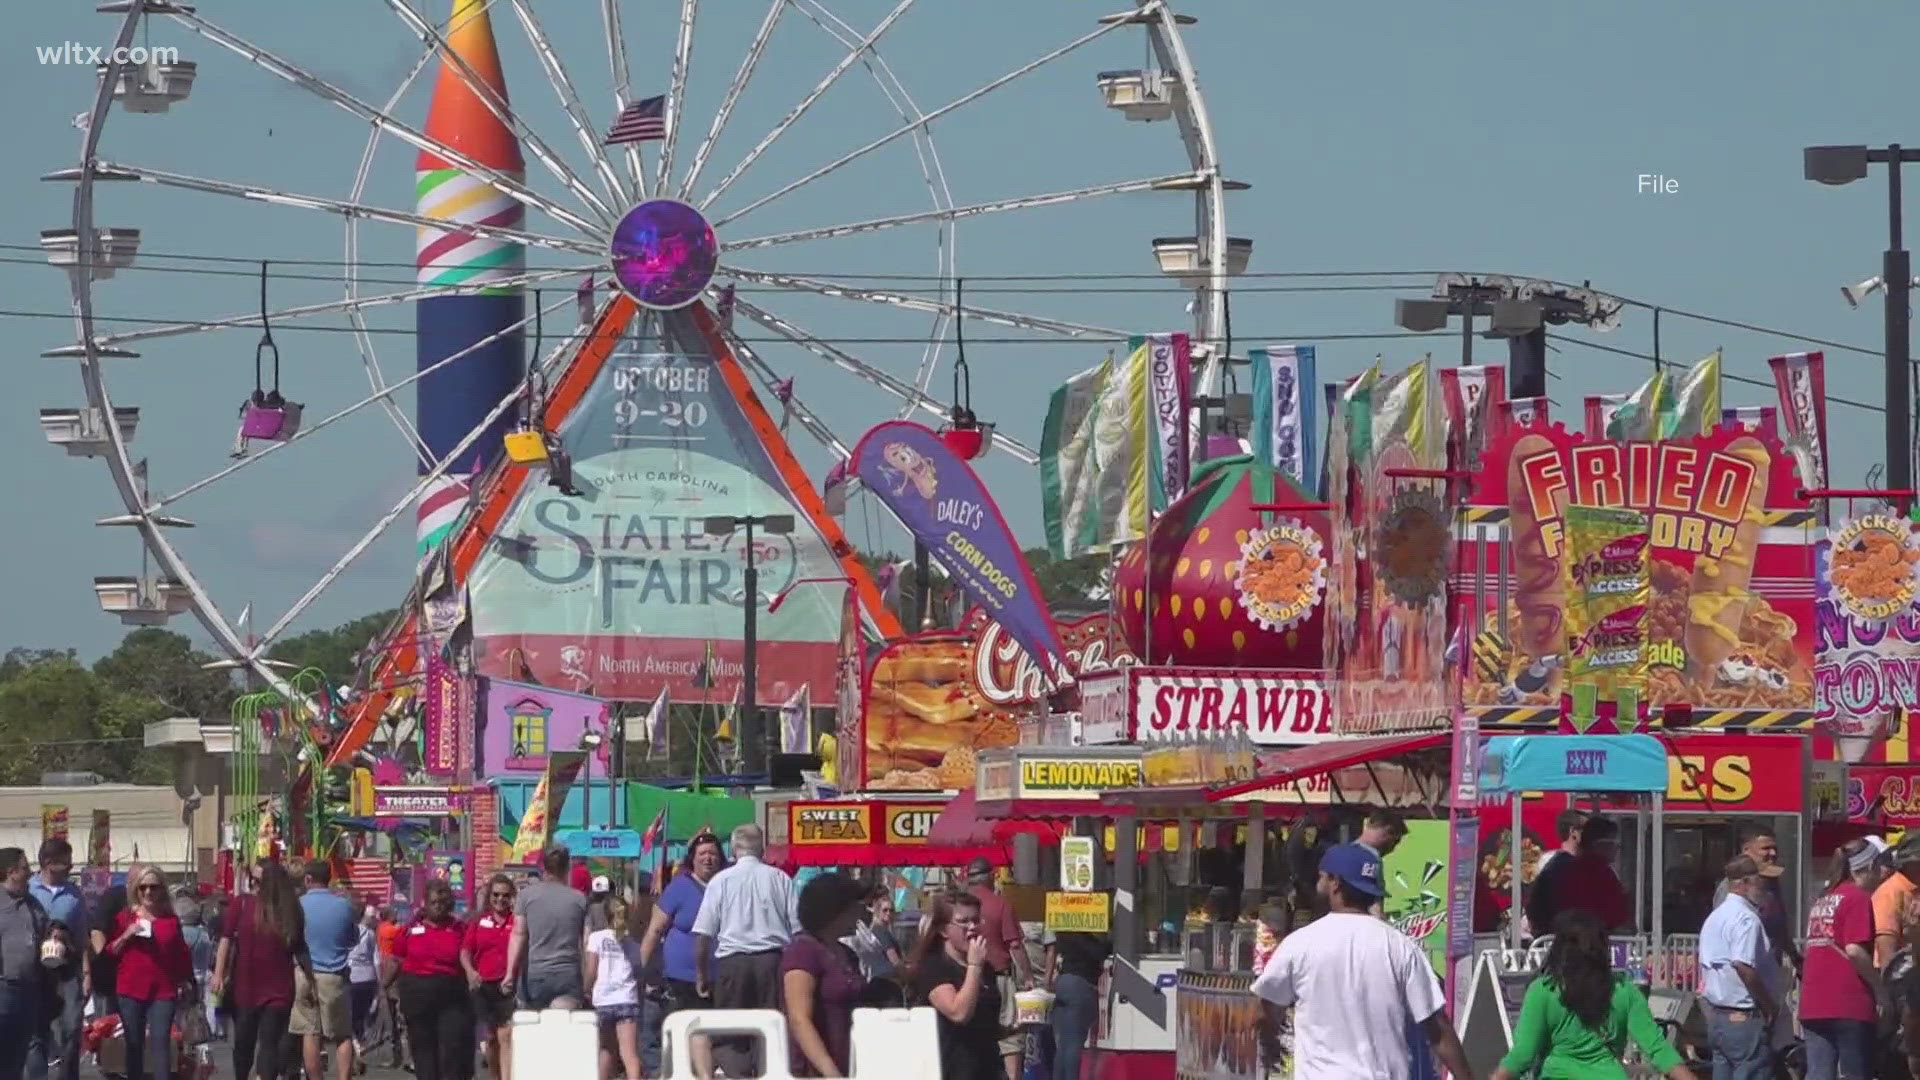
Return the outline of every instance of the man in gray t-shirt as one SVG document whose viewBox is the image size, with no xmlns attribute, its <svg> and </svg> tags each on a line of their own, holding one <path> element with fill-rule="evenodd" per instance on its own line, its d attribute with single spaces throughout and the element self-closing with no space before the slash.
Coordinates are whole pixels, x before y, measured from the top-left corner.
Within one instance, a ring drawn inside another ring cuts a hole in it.
<svg viewBox="0 0 1920 1080">
<path fill-rule="evenodd" d="M 501 988 L 511 994 L 518 988 L 520 1001 L 529 1009 L 584 1007 L 581 949 L 587 912 L 587 898 L 566 882 L 572 856 L 565 846 L 548 848 L 543 859 L 544 880 L 529 884 L 517 897 L 506 974 Z M 516 988 L 516 975 L 524 972 L 525 984 Z"/>
</svg>

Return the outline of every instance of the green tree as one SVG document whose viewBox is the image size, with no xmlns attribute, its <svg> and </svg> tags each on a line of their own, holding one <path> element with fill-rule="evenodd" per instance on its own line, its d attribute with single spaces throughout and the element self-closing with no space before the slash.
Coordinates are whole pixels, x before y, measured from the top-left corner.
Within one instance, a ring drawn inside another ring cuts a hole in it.
<svg viewBox="0 0 1920 1080">
<path fill-rule="evenodd" d="M 282 641 L 269 650 L 270 658 L 304 668 L 315 668 L 325 673 L 331 685 L 337 686 L 353 682 L 358 665 L 355 657 L 387 629 L 398 612 L 390 610 L 361 617 L 331 629 L 311 631 Z"/>
<path fill-rule="evenodd" d="M 226 717 L 236 690 L 230 671 L 205 668 L 215 658 L 194 648 L 187 637 L 161 628 L 138 628 L 128 633 L 117 648 L 94 664 L 93 673 L 108 688 L 163 705 L 170 715 L 212 719 Z"/>
<path fill-rule="evenodd" d="M 40 649 L 32 658 L 10 657 L 0 671 L 0 775 L 0 785 L 37 785 L 44 773 L 56 771 L 94 772 L 111 782 L 168 783 L 171 775 L 163 755 L 143 749 L 144 725 L 173 715 L 173 711 L 155 698 L 111 687 L 67 653 Z"/>
</svg>

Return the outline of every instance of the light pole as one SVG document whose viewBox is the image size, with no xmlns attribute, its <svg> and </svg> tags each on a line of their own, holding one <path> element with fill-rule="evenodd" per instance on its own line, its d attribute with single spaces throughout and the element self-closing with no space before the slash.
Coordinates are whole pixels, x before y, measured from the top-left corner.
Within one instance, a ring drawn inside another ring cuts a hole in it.
<svg viewBox="0 0 1920 1080">
<path fill-rule="evenodd" d="M 1895 144 L 1879 149 L 1862 145 L 1809 147 L 1804 150 L 1804 178 L 1829 185 L 1842 185 L 1866 177 L 1870 162 L 1888 165 L 1889 237 L 1881 275 L 1885 296 L 1884 383 L 1886 400 L 1885 423 L 1886 487 L 1895 490 L 1913 487 L 1909 304 L 1913 280 L 1909 254 L 1902 241 L 1901 164 L 1920 161 L 1920 151 Z"/>
<path fill-rule="evenodd" d="M 754 533 L 756 526 L 773 535 L 790 535 L 796 524 L 792 514 L 766 515 L 710 516 L 705 519 L 705 532 L 713 536 L 729 536 L 738 529 L 744 530 L 745 557 L 743 613 L 744 617 L 743 633 L 744 645 L 741 731 L 742 769 L 749 774 L 768 770 L 771 759 L 766 734 L 763 730 L 757 699 L 757 615 L 760 599 L 755 562 Z"/>
<path fill-rule="evenodd" d="M 1475 316 L 1490 316 L 1490 335 L 1525 342 L 1539 336 L 1536 347 L 1510 347 L 1508 370 L 1508 393 L 1515 398 L 1537 397 L 1546 395 L 1543 312 L 1540 303 L 1510 298 L 1508 285 L 1471 283 L 1449 287 L 1447 299 L 1396 299 L 1395 304 L 1396 325 L 1413 332 L 1427 332 L 1445 328 L 1450 316 L 1462 316 L 1462 366 L 1472 365 Z"/>
</svg>

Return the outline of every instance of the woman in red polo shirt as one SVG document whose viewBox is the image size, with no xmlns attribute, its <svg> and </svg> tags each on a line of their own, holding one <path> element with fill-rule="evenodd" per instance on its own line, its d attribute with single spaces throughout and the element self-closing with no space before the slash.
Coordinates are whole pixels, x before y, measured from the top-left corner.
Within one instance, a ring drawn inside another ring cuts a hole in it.
<svg viewBox="0 0 1920 1080">
<path fill-rule="evenodd" d="M 514 919 L 515 886 L 508 874 L 496 873 L 488 882 L 484 896 L 482 913 L 467 924 L 460 957 L 474 1001 L 475 1010 L 484 1029 L 489 1033 L 491 1048 L 488 1059 L 492 1075 L 498 1080 L 508 1080 L 510 1075 L 511 1025 L 514 1001 L 500 986 L 505 975 Z"/>
<path fill-rule="evenodd" d="M 453 914 L 454 899 L 448 882 L 435 878 L 427 883 L 422 913 L 395 939 L 393 954 L 397 966 L 398 998 L 410 1041 L 417 1080 L 470 1080 L 472 1074 L 475 1019 L 460 959 L 466 930 Z"/>
<path fill-rule="evenodd" d="M 123 1027 L 127 1076 L 132 1080 L 147 1080 L 146 1050 L 154 1051 L 154 1075 L 164 1077 L 174 1072 L 168 1059 L 176 998 L 194 1000 L 191 956 L 179 920 L 173 910 L 163 871 L 147 864 L 129 884 L 130 904 L 115 917 L 113 938 L 108 948 L 117 960 L 116 990 Z"/>
</svg>

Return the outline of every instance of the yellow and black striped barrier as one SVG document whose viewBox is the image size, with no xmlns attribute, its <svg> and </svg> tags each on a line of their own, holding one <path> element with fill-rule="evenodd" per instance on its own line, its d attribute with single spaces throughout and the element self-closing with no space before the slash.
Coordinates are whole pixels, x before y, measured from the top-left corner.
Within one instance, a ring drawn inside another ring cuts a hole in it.
<svg viewBox="0 0 1920 1080">
<path fill-rule="evenodd" d="M 1660 723 L 1659 713 L 1655 713 L 1653 726 L 1667 731 L 1790 732 L 1809 730 L 1814 726 L 1815 714 L 1812 710 L 1716 710 L 1704 712 L 1696 711 L 1685 726 L 1667 727 Z M 1466 711 L 1480 726 L 1511 729 L 1558 728 L 1560 709 L 1552 707 L 1469 706 Z"/>
</svg>

